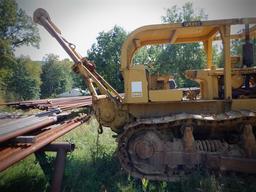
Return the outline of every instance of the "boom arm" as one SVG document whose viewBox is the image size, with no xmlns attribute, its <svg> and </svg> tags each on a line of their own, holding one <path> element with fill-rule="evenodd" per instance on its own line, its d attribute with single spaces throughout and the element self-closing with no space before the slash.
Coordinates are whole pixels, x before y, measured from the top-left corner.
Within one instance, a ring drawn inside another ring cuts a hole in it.
<svg viewBox="0 0 256 192">
<path fill-rule="evenodd" d="M 74 45 L 70 43 L 62 37 L 61 32 L 57 27 L 51 20 L 49 15 L 45 9 L 39 8 L 34 13 L 33 18 L 34 22 L 39 24 L 41 25 L 55 38 L 68 54 L 74 62 L 74 66 L 73 67 L 74 71 L 80 73 L 83 77 L 93 98 L 97 98 L 97 94 L 96 89 L 94 85 L 96 85 L 99 89 L 100 93 L 103 94 L 107 95 L 111 100 L 117 104 L 121 102 L 122 102 L 123 99 L 116 90 L 112 87 L 96 72 L 94 64 L 90 62 L 85 58 L 83 58 L 80 54 L 76 52 L 75 47 Z"/>
</svg>

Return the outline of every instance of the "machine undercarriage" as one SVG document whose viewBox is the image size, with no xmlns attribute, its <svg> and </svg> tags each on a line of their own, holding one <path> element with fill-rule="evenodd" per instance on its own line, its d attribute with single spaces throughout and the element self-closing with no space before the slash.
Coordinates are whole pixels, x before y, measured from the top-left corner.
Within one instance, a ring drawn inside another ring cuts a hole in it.
<svg viewBox="0 0 256 192">
<path fill-rule="evenodd" d="M 185 113 L 176 114 L 159 118 L 141 119 L 126 126 L 124 131 L 118 138 L 118 152 L 121 163 L 125 170 L 129 172 L 132 176 L 140 178 L 145 178 L 153 180 L 161 180 L 172 181 L 183 175 L 188 175 L 197 169 L 206 168 L 210 170 L 230 171 L 250 173 L 256 173 L 256 145 L 253 130 L 256 124 L 256 117 L 254 112 L 250 111 L 233 111 L 216 115 L 187 114 Z"/>
</svg>

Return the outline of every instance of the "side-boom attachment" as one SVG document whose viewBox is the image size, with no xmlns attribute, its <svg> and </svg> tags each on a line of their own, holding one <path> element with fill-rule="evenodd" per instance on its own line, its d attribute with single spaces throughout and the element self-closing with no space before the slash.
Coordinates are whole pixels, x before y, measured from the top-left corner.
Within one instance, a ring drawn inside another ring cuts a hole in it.
<svg viewBox="0 0 256 192">
<path fill-rule="evenodd" d="M 106 95 L 117 105 L 121 103 L 123 99 L 117 91 L 110 85 L 97 73 L 95 69 L 95 65 L 89 61 L 84 57 L 83 57 L 78 53 L 76 52 L 75 47 L 76 46 L 71 43 L 70 43 L 62 36 L 61 32 L 57 27 L 51 20 L 49 15 L 46 10 L 42 9 L 43 8 L 38 8 L 34 13 L 33 18 L 34 22 L 35 22 L 43 26 L 59 43 L 64 49 L 74 62 L 73 70 L 78 73 L 80 73 L 83 77 L 90 92 L 94 99 L 98 98 L 97 97 L 98 93 L 96 90 L 96 86 L 99 90 L 100 94 L 102 94 Z"/>
</svg>

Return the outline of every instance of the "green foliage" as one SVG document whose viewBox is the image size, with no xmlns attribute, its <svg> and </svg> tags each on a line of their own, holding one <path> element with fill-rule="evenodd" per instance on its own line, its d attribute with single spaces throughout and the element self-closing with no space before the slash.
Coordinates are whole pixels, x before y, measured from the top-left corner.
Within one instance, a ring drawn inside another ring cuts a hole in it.
<svg viewBox="0 0 256 192">
<path fill-rule="evenodd" d="M 4 40 L 0 38 L 0 98 L 1 100 L 5 100 L 7 96 L 7 90 L 8 82 L 10 81 L 13 71 L 13 65 L 17 64 L 16 63 L 15 59 L 11 50 L 11 48 L 10 44 L 8 40 Z"/>
<path fill-rule="evenodd" d="M 15 100 L 25 100 L 35 98 L 39 98 L 41 81 L 40 79 L 41 69 L 41 65 L 36 62 L 31 61 L 30 59 L 25 57 L 21 57 L 16 59 L 11 55 L 4 55 L 0 56 L 0 82 L 1 80 L 0 89 L 0 93 L 2 98 L 8 101 Z"/>
<path fill-rule="evenodd" d="M 146 191 L 149 185 L 149 180 L 145 178 L 142 178 L 141 183 L 142 181 L 142 185 L 143 191 Z"/>
<path fill-rule="evenodd" d="M 39 46 L 40 37 L 39 36 L 39 32 L 36 26 L 33 22 L 31 17 L 27 16 L 24 10 L 18 8 L 15 0 L 0 0 L 0 39 L 7 40 L 8 40 L 12 48 L 15 48 L 24 45 L 29 45 L 37 47 Z"/>
<path fill-rule="evenodd" d="M 37 98 L 39 97 L 40 92 L 39 88 L 41 83 L 40 79 L 40 75 L 41 71 L 39 64 L 33 62 L 28 58 L 21 57 L 16 59 L 14 56 L 13 52 L 15 48 L 24 45 L 29 45 L 33 46 L 38 47 L 40 39 L 39 35 L 38 30 L 35 25 L 32 21 L 31 17 L 27 16 L 23 10 L 18 8 L 15 0 L 0 0 L 0 99 L 9 101 L 12 100 L 19 100 Z"/>
<path fill-rule="evenodd" d="M 12 94 L 13 98 L 20 100 L 26 100 L 35 98 L 39 98 L 40 92 L 40 88 L 41 82 L 40 77 L 41 71 L 41 67 L 39 63 L 32 61 L 28 58 L 24 57 L 19 57 L 21 58 L 16 59 L 16 63 L 13 67 L 12 75 L 9 74 L 9 78 L 11 77 L 8 82 L 7 87 L 7 91 Z"/>
<path fill-rule="evenodd" d="M 86 90 L 87 88 L 87 87 L 83 78 L 81 75 L 73 72 L 71 74 L 73 81 L 73 86 L 71 87 L 76 88 L 81 88 L 82 90 Z"/>
<path fill-rule="evenodd" d="M 41 97 L 43 98 L 52 97 L 64 92 L 67 91 L 71 90 L 73 83 L 73 81 L 71 73 L 71 67 L 72 63 L 67 59 L 60 61 L 56 55 L 50 54 L 44 58 L 44 63 L 42 67 L 42 73 L 41 78 L 42 82 L 41 89 Z"/>
<path fill-rule="evenodd" d="M 256 190 L 256 178 L 253 176 L 215 176 L 201 170 L 195 170 L 191 176 L 185 176 L 178 178 L 176 182 L 152 181 L 135 179 L 122 170 L 115 152 L 117 146 L 115 140 L 112 136 L 113 132 L 109 129 L 105 127 L 102 135 L 97 134 L 98 123 L 93 117 L 88 123 L 77 128 L 59 139 L 61 141 L 67 141 L 75 143 L 76 147 L 74 151 L 68 154 L 65 169 L 63 185 L 63 191 L 84 192 L 82 191 L 135 192 L 207 192 L 250 192 Z M 32 155 L 9 169 L 0 173 L 0 185 L 1 191 L 48 191 L 49 187 L 47 180 L 33 155 Z M 52 158 L 55 153 L 48 153 Z"/>
<path fill-rule="evenodd" d="M 163 73 L 166 72 L 174 75 L 176 80 L 177 80 L 178 86 L 183 87 L 196 86 L 197 84 L 196 83 L 185 78 L 184 73 L 186 70 L 195 69 L 200 69 L 204 67 L 204 53 L 199 43 L 193 43 L 193 44 L 171 45 L 167 45 L 165 49 L 166 50 L 163 50 L 158 59 L 159 66 L 159 71 Z"/>
<path fill-rule="evenodd" d="M 10 26 L 14 26 L 17 18 L 16 11 L 17 13 L 17 4 L 15 0 L 1 0 L 0 3 L 0 31 L 1 37 L 6 36 L 8 29 Z"/>
<path fill-rule="evenodd" d="M 186 70 L 193 69 L 199 69 L 204 67 L 205 60 L 205 56 L 202 47 L 199 43 L 193 43 L 191 44 L 163 45 L 157 46 L 148 46 L 141 49 L 134 57 L 133 62 L 137 63 L 141 63 L 145 64 L 150 73 L 153 74 L 159 73 L 162 74 L 170 74 L 174 75 L 174 77 L 179 87 L 183 87 L 196 86 L 196 83 L 185 78 L 184 73 Z M 162 16 L 162 23 L 171 23 L 187 21 L 206 20 L 207 16 L 202 9 L 196 11 L 193 6 L 192 2 L 186 2 L 182 8 L 175 6 L 169 9 L 168 8 L 165 16 Z"/>
<path fill-rule="evenodd" d="M 198 21 L 203 19 L 206 20 L 208 16 L 205 13 L 203 9 L 196 10 L 194 7 L 192 2 L 186 2 L 181 8 L 176 5 L 171 7 L 167 9 L 166 14 L 165 16 L 162 16 L 162 22 L 165 23 L 171 23 L 189 21 Z"/>
<path fill-rule="evenodd" d="M 15 165 L 11 168 L 5 171 L 0 173 L 0 187 L 2 192 L 12 192 L 23 191 L 40 192 L 44 191 L 47 185 L 47 181 L 44 175 L 42 170 L 38 164 L 35 164 L 35 160 L 34 156 L 30 156 L 25 160 L 21 161 L 21 163 Z"/>
<path fill-rule="evenodd" d="M 135 64 L 144 64 L 146 69 L 152 74 L 155 74 L 159 72 L 160 67 L 158 61 L 159 58 L 162 53 L 163 51 L 164 53 L 164 45 L 160 45 L 156 46 L 146 46 L 141 48 L 134 56 L 132 62 Z"/>
<path fill-rule="evenodd" d="M 97 38 L 97 43 L 94 43 L 91 48 L 88 52 L 88 59 L 92 61 L 96 64 L 96 68 L 99 73 L 100 74 L 109 82 L 111 86 L 118 90 L 116 91 L 122 92 L 123 90 L 123 83 L 120 79 L 120 74 L 119 70 L 120 64 L 120 60 L 121 48 L 124 41 L 127 35 L 127 33 L 121 27 L 117 26 L 116 25 L 113 29 L 107 32 L 100 32 L 98 37 Z"/>
</svg>

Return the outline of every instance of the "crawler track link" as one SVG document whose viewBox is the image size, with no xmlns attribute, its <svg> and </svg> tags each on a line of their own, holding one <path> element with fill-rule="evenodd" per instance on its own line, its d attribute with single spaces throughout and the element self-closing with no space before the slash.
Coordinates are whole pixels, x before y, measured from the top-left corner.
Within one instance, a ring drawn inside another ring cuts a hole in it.
<svg viewBox="0 0 256 192">
<path fill-rule="evenodd" d="M 189 174 L 196 169 L 200 168 L 204 168 L 225 171 L 225 170 L 239 172 L 251 173 L 256 174 L 256 146 L 254 133 L 256 126 L 256 113 L 253 111 L 244 111 L 232 111 L 216 115 L 210 114 L 195 114 L 181 113 L 163 117 L 139 119 L 136 121 L 126 125 L 123 132 L 118 136 L 118 154 L 122 167 L 134 177 L 145 178 L 152 180 L 165 180 L 170 181 L 175 180 L 177 176 Z"/>
</svg>

